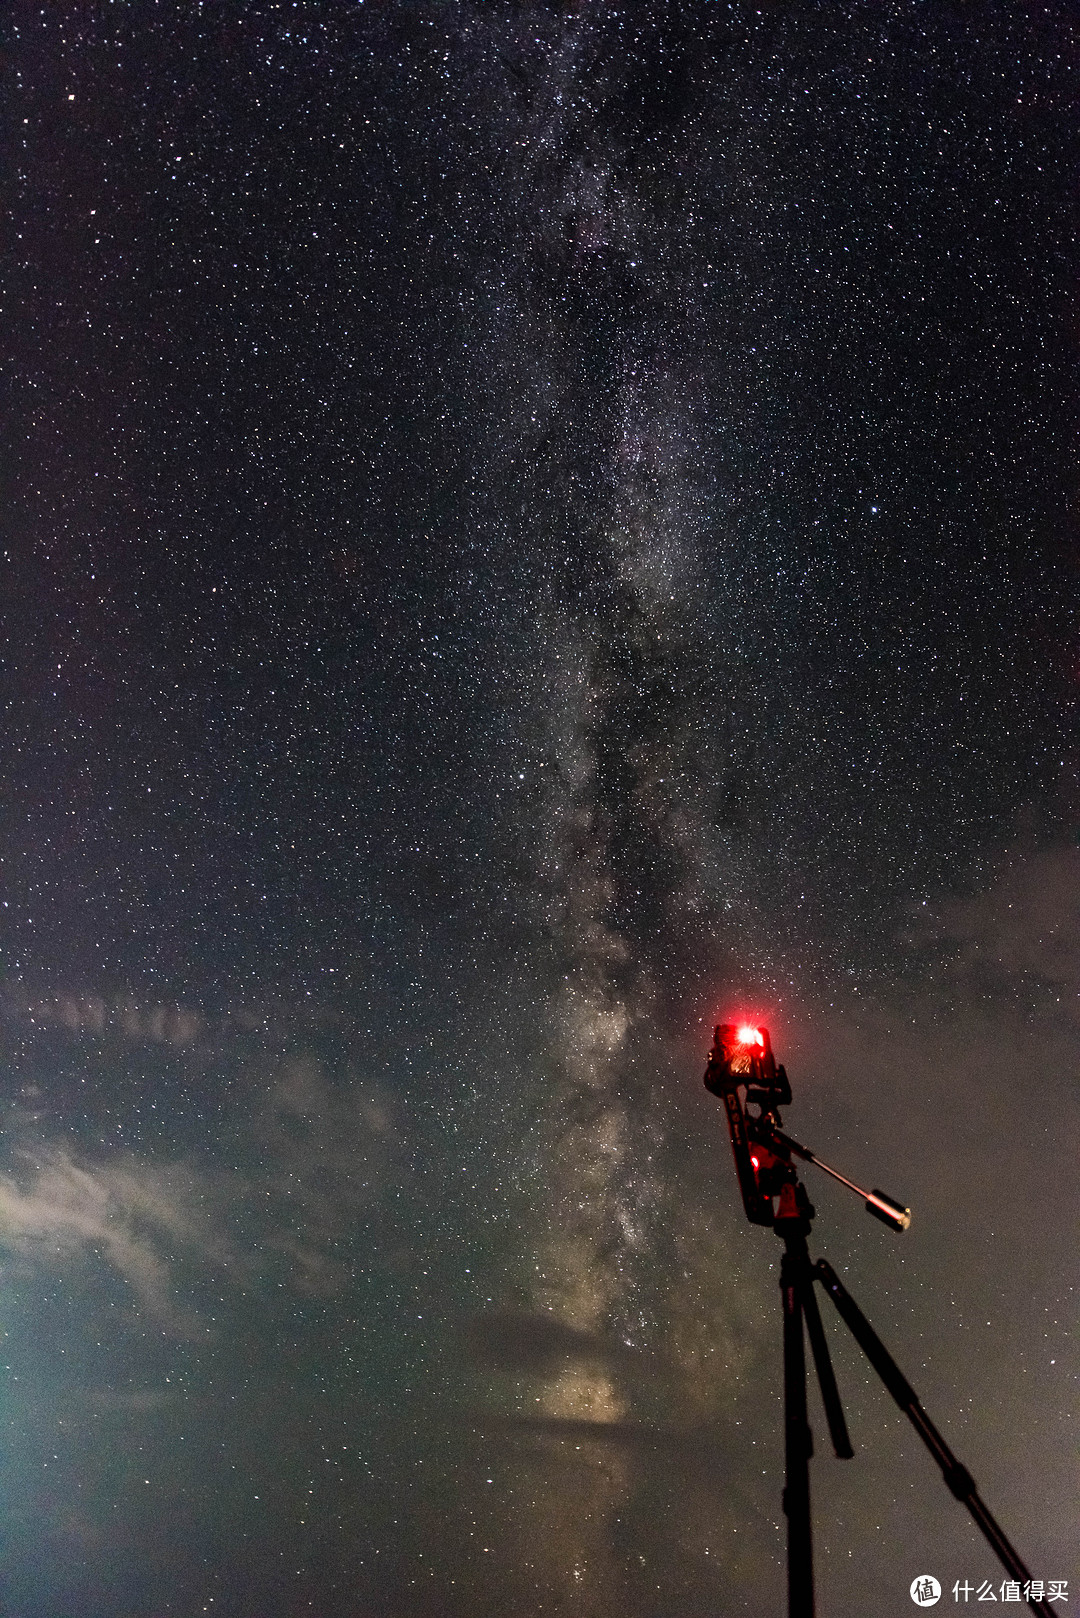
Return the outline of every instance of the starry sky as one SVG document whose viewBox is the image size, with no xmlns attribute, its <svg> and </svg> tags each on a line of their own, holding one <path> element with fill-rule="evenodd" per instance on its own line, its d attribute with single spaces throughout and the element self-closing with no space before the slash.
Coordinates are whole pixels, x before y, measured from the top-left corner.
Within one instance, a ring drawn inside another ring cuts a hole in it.
<svg viewBox="0 0 1080 1618">
<path fill-rule="evenodd" d="M 912 1205 L 912 1231 L 897 1238 L 814 1170 L 815 1233 L 1032 1569 L 1078 1597 L 1076 1306 L 1080 868 L 1076 487 L 1080 32 L 1070 5 L 536 0 L 12 0 L 3 23 L 5 444 L 0 596 L 0 1612 L 4 1618 L 297 1618 L 759 1617 L 784 1607 L 778 1243 L 744 1222 L 720 1108 L 700 1083 L 714 1021 L 766 1021 L 795 1088 L 785 1126 L 845 1172 Z M 857 1458 L 835 1462 L 816 1403 L 813 1478 L 820 1610 L 841 1618 L 907 1614 L 915 1575 L 995 1585 L 1002 1572 L 835 1317 L 826 1317 Z"/>
</svg>

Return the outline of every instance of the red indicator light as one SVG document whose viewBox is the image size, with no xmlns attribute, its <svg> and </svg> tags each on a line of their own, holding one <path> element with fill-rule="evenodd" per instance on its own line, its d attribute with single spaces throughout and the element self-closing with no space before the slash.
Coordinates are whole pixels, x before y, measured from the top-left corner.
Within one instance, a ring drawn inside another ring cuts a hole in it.
<svg viewBox="0 0 1080 1618">
<path fill-rule="evenodd" d="M 764 1042 L 761 1031 L 755 1027 L 746 1025 L 738 1027 L 737 1036 L 739 1044 L 763 1046 Z"/>
<path fill-rule="evenodd" d="M 757 1170 L 759 1166 L 759 1160 L 755 1155 L 751 1155 L 750 1161 L 755 1170 Z"/>
</svg>

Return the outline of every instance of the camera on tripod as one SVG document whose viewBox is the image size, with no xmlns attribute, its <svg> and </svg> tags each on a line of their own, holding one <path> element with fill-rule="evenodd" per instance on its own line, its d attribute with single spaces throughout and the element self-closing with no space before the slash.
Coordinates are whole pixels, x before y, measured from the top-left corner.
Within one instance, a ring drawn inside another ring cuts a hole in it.
<svg viewBox="0 0 1080 1618">
<path fill-rule="evenodd" d="M 808 1459 L 814 1451 L 807 1413 L 804 1326 L 808 1336 L 834 1451 L 838 1458 L 851 1459 L 853 1452 L 813 1287 L 820 1282 L 896 1403 L 904 1411 L 939 1467 L 949 1491 L 964 1504 L 1018 1588 L 1027 1585 L 1029 1608 L 1041 1618 L 1054 1618 L 1048 1603 L 1034 1594 L 1026 1566 L 982 1500 L 970 1472 L 957 1460 L 870 1324 L 826 1260 L 811 1261 L 807 1242 L 815 1212 L 791 1159 L 811 1162 L 864 1199 L 867 1211 L 897 1232 L 909 1228 L 910 1210 L 878 1190 L 866 1191 L 782 1131 L 779 1108 L 792 1103 L 792 1091 L 784 1067 L 776 1063 L 767 1029 L 744 1022 L 717 1025 L 704 1079 L 708 1091 L 723 1099 L 745 1212 L 753 1224 L 770 1226 L 785 1243 L 779 1282 L 783 1301 L 786 1482 L 782 1505 L 788 1520 L 789 1618 L 815 1618 Z"/>
<path fill-rule="evenodd" d="M 805 1194 L 797 1196 L 798 1180 L 790 1162 L 792 1156 L 811 1162 L 862 1197 L 867 1211 L 894 1230 L 903 1231 L 910 1226 L 910 1210 L 877 1189 L 867 1192 L 781 1131 L 779 1108 L 792 1103 L 792 1092 L 785 1069 L 774 1060 L 768 1028 L 746 1024 L 717 1025 L 704 1079 L 706 1088 L 724 1100 L 745 1213 L 752 1223 L 772 1226 L 780 1219 L 805 1216 Z M 773 1206 L 773 1197 L 780 1196 L 778 1211 Z"/>
</svg>

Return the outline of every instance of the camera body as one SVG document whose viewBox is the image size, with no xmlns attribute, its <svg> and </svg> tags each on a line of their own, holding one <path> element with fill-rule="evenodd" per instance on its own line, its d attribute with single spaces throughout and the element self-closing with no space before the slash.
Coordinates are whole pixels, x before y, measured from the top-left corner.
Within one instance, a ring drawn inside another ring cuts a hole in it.
<svg viewBox="0 0 1080 1618">
<path fill-rule="evenodd" d="M 773 1199 L 796 1183 L 789 1156 L 774 1138 L 780 1123 L 777 1107 L 791 1103 L 792 1094 L 784 1067 L 775 1062 L 767 1028 L 725 1023 L 716 1027 L 704 1081 L 706 1088 L 724 1101 L 745 1214 L 752 1223 L 771 1226 L 776 1222 Z M 757 1107 L 756 1114 L 746 1112 L 747 1105 Z"/>
</svg>

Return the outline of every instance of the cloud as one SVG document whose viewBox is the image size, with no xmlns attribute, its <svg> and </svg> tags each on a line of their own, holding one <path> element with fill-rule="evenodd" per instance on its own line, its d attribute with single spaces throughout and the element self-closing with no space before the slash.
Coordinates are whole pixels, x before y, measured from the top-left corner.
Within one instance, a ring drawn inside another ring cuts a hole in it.
<svg viewBox="0 0 1080 1618">
<path fill-rule="evenodd" d="M 47 1148 L 34 1158 L 23 1150 L 17 1173 L 0 1175 L 0 1244 L 11 1253 L 35 1261 L 53 1264 L 76 1259 L 103 1258 L 129 1285 L 143 1308 L 176 1336 L 189 1336 L 200 1331 L 194 1311 L 176 1296 L 172 1260 L 179 1251 L 195 1257 L 204 1267 L 241 1273 L 243 1266 L 210 1213 L 207 1187 L 195 1172 L 178 1165 L 156 1166 L 122 1153 L 102 1163 L 78 1162 L 67 1148 Z"/>
<path fill-rule="evenodd" d="M 271 1227 L 266 1237 L 267 1246 L 287 1260 L 290 1285 L 307 1296 L 328 1297 L 338 1294 L 351 1278 L 351 1267 L 333 1252 L 336 1244 L 355 1231 L 359 1214 L 374 1204 L 395 1177 L 400 1140 L 389 1103 L 379 1093 L 355 1081 L 345 1086 L 332 1085 L 314 1056 L 299 1055 L 284 1062 L 272 1077 L 264 1102 L 254 1118 L 254 1136 L 264 1165 L 257 1189 L 270 1202 Z"/>
<path fill-rule="evenodd" d="M 946 955 L 946 978 L 965 993 L 1020 996 L 1044 1009 L 1048 1004 L 1071 1021 L 1080 1020 L 1080 849 L 1058 848 L 1011 856 L 987 891 L 965 899 L 950 901 L 916 930 L 916 943 L 939 947 Z"/>
<path fill-rule="evenodd" d="M 212 1326 L 197 1299 L 208 1282 L 223 1296 L 251 1288 L 270 1272 L 293 1294 L 327 1299 L 344 1291 L 353 1277 L 349 1240 L 397 1173 L 400 1141 L 387 1101 L 355 1078 L 333 1085 L 314 1056 L 299 1054 L 271 1066 L 269 1078 L 255 1070 L 238 1086 L 232 1118 L 215 1138 L 212 1156 L 163 1162 L 130 1150 L 77 1150 L 69 1142 L 43 1137 L 40 1110 L 29 1115 L 21 1103 L 9 1104 L 5 1124 L 9 1145 L 6 1172 L 0 1172 L 0 1252 L 40 1267 L 104 1265 L 129 1286 L 137 1306 L 174 1337 L 205 1339 Z M 68 1029 L 71 1038 L 82 1038 L 83 1024 Z"/>
<path fill-rule="evenodd" d="M 1062 987 L 1080 988 L 1080 849 L 1054 849 L 1013 859 L 992 889 L 971 899 L 957 902 L 942 913 L 941 932 L 961 945 L 962 960 L 988 962 L 1011 974 L 1030 974 Z"/>
<path fill-rule="evenodd" d="M 210 1019 L 200 1010 L 175 1003 L 146 1003 L 130 997 L 108 998 L 98 993 L 76 993 L 63 990 L 45 993 L 34 992 L 21 985 L 7 985 L 0 993 L 0 1018 L 19 1027 L 38 1028 L 56 1027 L 70 1034 L 99 1038 L 107 1036 L 132 1044 L 160 1044 L 181 1048 L 191 1046 L 213 1029 Z"/>
<path fill-rule="evenodd" d="M 469 1336 L 472 1353 L 477 1363 L 486 1369 L 507 1371 L 522 1375 L 551 1376 L 575 1362 L 622 1368 L 625 1363 L 634 1363 L 636 1357 L 616 1341 L 570 1326 L 549 1313 L 500 1311 L 478 1316 L 471 1322 Z"/>
</svg>

